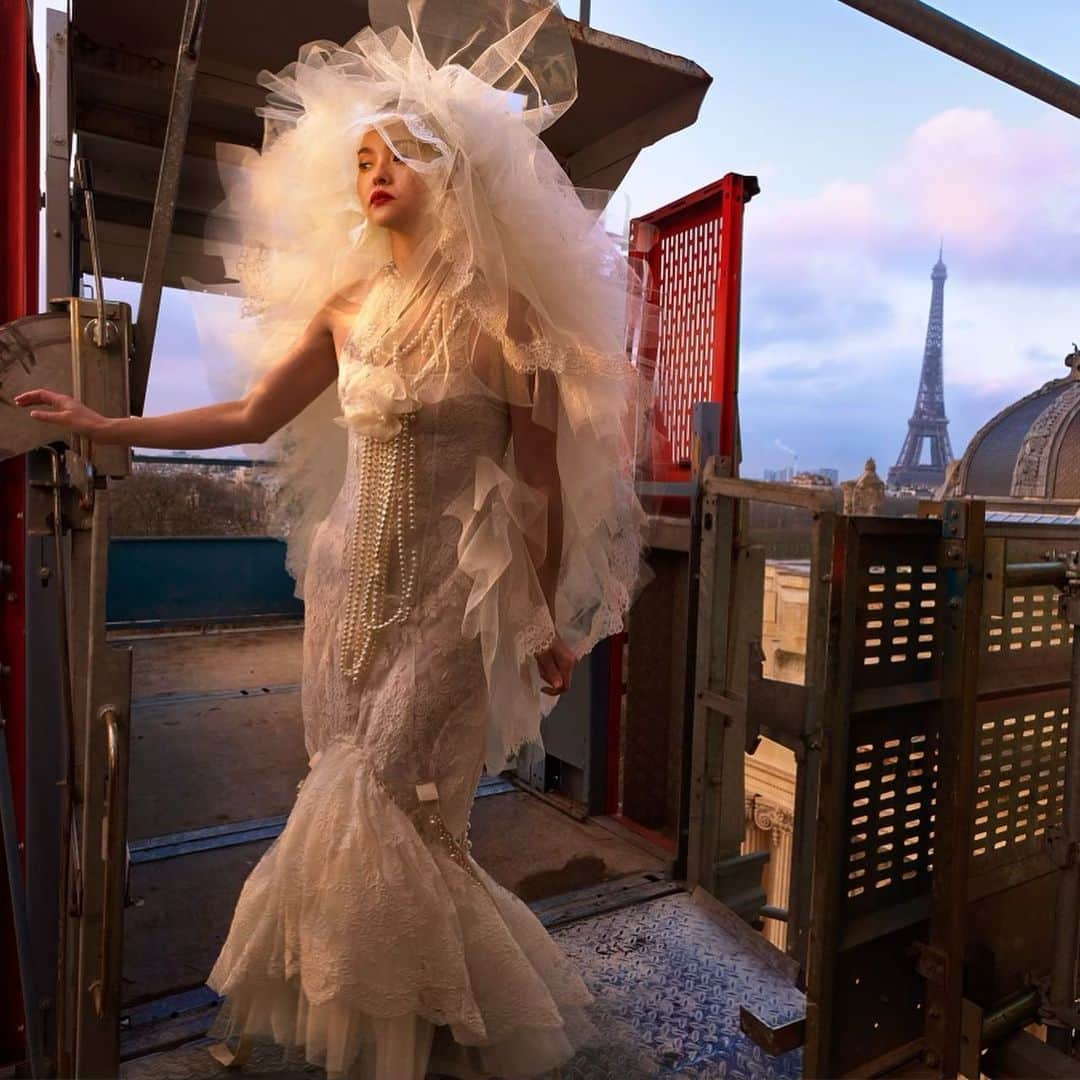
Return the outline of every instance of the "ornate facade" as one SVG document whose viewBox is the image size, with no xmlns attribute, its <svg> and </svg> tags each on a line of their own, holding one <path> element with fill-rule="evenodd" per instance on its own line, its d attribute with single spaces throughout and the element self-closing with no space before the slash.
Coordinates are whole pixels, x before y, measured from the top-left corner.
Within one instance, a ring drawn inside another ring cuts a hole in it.
<svg viewBox="0 0 1080 1080">
<path fill-rule="evenodd" d="M 1064 501 L 1080 504 L 1080 349 L 1075 346 L 1065 359 L 1068 375 L 1051 381 L 1002 410 L 974 435 L 947 486 L 946 494 L 1008 497 L 1047 501 Z"/>
</svg>

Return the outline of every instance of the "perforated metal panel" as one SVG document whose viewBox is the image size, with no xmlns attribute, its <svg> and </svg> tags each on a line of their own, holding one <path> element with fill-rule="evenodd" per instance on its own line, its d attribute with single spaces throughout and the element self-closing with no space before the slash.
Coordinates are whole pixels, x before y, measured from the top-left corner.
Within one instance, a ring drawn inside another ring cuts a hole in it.
<svg viewBox="0 0 1080 1080">
<path fill-rule="evenodd" d="M 813 917 L 816 945 L 811 960 L 806 1075 L 869 1075 L 869 1063 L 911 1048 L 927 1029 L 926 997 L 930 983 L 917 969 L 918 943 L 930 942 L 935 869 L 951 882 L 959 865 L 967 904 L 953 964 L 963 968 L 963 996 L 986 1007 L 1024 986 L 1030 974 L 1049 971 L 1051 915 L 1058 872 L 1046 853 L 1046 833 L 1061 820 L 1068 732 L 1072 632 L 1059 610 L 1057 590 L 1042 585 L 985 593 L 977 638 L 973 752 L 946 762 L 943 747 L 958 751 L 959 704 L 950 696 L 943 705 L 943 688 L 958 685 L 944 665 L 945 650 L 957 646 L 949 620 L 967 604 L 948 553 L 963 549 L 964 539 L 943 541 L 941 520 L 848 519 L 838 536 L 832 571 L 834 615 L 826 757 L 823 765 Z M 1035 563 L 1080 545 L 1080 527 L 1071 520 L 995 522 L 993 542 L 1004 545 L 1005 563 Z M 944 840 L 935 854 L 935 831 L 948 836 L 947 821 L 957 805 L 952 787 L 944 804 L 938 779 L 946 774 L 972 792 L 969 850 L 948 857 Z"/>
<path fill-rule="evenodd" d="M 932 865 L 933 812 L 936 800 L 934 772 L 936 748 L 926 729 L 926 710 L 922 707 L 887 712 L 862 725 L 860 740 L 854 745 L 851 761 L 845 897 L 847 913 L 852 917 L 918 896 L 927 889 Z"/>
<path fill-rule="evenodd" d="M 984 651 L 989 654 L 1003 654 L 992 658 L 996 665 L 1027 666 L 1034 662 L 1041 667 L 1053 665 L 1055 660 L 1067 665 L 1072 642 L 1072 630 L 1058 612 L 1059 593 L 1051 587 L 1030 587 L 1007 591 L 1005 615 L 989 615 L 984 630 Z M 1012 655 L 1026 651 L 1029 655 L 1022 657 Z M 1029 654 L 1037 650 L 1042 650 L 1036 658 Z"/>
<path fill-rule="evenodd" d="M 659 479 L 684 479 L 690 474 L 692 406 L 697 402 L 718 402 L 721 406 L 717 453 L 730 457 L 734 454 L 736 421 L 734 403 L 737 369 L 743 206 L 758 190 L 756 178 L 729 174 L 721 180 L 671 204 L 636 219 L 631 224 L 631 255 L 648 271 L 649 299 L 659 311 L 655 357 L 643 356 L 643 370 L 653 369 L 654 422 L 658 437 L 654 474 Z"/>
<path fill-rule="evenodd" d="M 1038 853 L 1047 828 L 1061 818 L 1069 710 L 1067 689 L 1053 692 L 984 703 L 980 709 L 977 754 L 977 781 L 972 853 L 972 873 L 986 872 L 990 868 Z"/>
<path fill-rule="evenodd" d="M 825 1002 L 808 1027 L 808 1075 L 841 1076 L 917 1037 L 922 1030 L 922 981 L 915 973 L 909 950 L 925 918 L 933 868 L 942 640 L 944 575 L 940 558 L 940 521 L 852 518 L 839 531 L 833 569 L 834 605 L 840 618 L 831 650 L 830 677 L 835 683 L 828 723 L 829 748 L 823 769 L 819 832 L 819 864 L 815 867 L 814 932 L 818 936 L 810 968 L 811 999 Z M 825 851 L 833 865 L 820 866 Z"/>
<path fill-rule="evenodd" d="M 906 561 L 885 550 L 880 560 L 873 560 L 864 568 L 861 579 L 861 591 L 865 614 L 862 619 L 859 646 L 861 661 L 856 674 L 856 686 L 888 686 L 903 682 L 922 681 L 932 677 L 938 633 L 939 571 L 935 561 Z"/>
<path fill-rule="evenodd" d="M 689 466 L 691 411 L 693 402 L 710 400 L 712 373 L 715 353 L 714 332 L 722 223 L 719 213 L 721 200 L 717 200 L 716 216 L 662 236 L 658 244 L 659 291 L 662 316 L 659 323 L 656 399 L 657 421 L 668 434 L 670 464 Z"/>
</svg>

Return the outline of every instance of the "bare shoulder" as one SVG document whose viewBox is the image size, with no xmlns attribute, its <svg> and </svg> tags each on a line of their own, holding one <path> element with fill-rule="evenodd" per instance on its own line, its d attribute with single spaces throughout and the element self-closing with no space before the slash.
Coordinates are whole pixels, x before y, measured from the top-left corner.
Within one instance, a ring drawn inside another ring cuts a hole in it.
<svg viewBox="0 0 1080 1080">
<path fill-rule="evenodd" d="M 319 317 L 332 335 L 336 349 L 340 349 L 352 325 L 356 313 L 370 289 L 373 279 L 369 276 L 354 280 L 328 297 L 319 312 Z"/>
</svg>

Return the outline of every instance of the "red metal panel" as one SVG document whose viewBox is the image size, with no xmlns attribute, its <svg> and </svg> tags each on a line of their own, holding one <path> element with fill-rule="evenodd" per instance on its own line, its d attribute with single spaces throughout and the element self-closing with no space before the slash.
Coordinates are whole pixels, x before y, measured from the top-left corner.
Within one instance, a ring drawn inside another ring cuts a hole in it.
<svg viewBox="0 0 1080 1080">
<path fill-rule="evenodd" d="M 658 480 L 684 480 L 690 476 L 691 408 L 697 401 L 713 401 L 721 404 L 720 453 L 734 457 L 737 435 L 737 383 L 743 212 L 745 203 L 759 190 L 755 179 L 732 173 L 692 194 L 631 222 L 631 253 L 648 270 L 649 300 L 658 306 L 659 322 L 655 356 L 647 358 L 653 365 L 655 447 L 653 477 Z"/>
<path fill-rule="evenodd" d="M 626 635 L 625 631 L 612 635 L 609 639 L 608 718 L 606 740 L 607 752 L 606 756 L 605 795 L 604 813 L 611 815 L 619 813 L 619 775 L 623 689 L 623 655 Z"/>
<path fill-rule="evenodd" d="M 0 324 L 37 311 L 39 190 L 38 129 L 38 80 L 33 56 L 32 31 L 26 0 L 0 0 L 0 222 Z M 25 841 L 25 738 L 26 734 L 25 681 L 25 609 L 23 589 L 25 578 L 25 459 L 21 456 L 0 463 L 0 562 L 7 565 L 0 569 L 0 714 L 7 720 L 0 737 L 6 738 L 20 849 Z M 0 1009 L 0 1066 L 26 1057 L 15 943 L 5 869 L 0 861 L 0 979 L 6 991 Z"/>
</svg>

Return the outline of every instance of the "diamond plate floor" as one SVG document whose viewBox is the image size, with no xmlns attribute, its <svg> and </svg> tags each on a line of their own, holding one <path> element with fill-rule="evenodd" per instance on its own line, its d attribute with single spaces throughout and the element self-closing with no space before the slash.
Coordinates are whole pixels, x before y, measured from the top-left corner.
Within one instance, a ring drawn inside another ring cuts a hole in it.
<svg viewBox="0 0 1080 1080">
<path fill-rule="evenodd" d="M 554 936 L 578 967 L 597 1000 L 594 1018 L 610 1036 L 611 1043 L 584 1051 L 562 1068 L 564 1080 L 618 1080 L 649 1076 L 693 1078 L 697 1080 L 794 1080 L 801 1075 L 801 1050 L 770 1057 L 739 1030 L 739 1004 L 745 1004 L 770 1023 L 779 1024 L 805 1014 L 805 998 L 794 986 L 790 962 L 734 914 L 707 898 L 679 893 L 578 922 L 554 931 Z"/>
<path fill-rule="evenodd" d="M 679 892 L 558 927 L 551 933 L 578 967 L 597 1000 L 590 1010 L 603 1041 L 582 1051 L 562 1067 L 562 1080 L 637 1080 L 647 1077 L 705 1080 L 797 1080 L 801 1073 L 801 1050 L 770 1057 L 739 1030 L 739 1004 L 749 1005 L 763 1019 L 776 1025 L 804 1015 L 805 998 L 795 987 L 791 962 L 735 915 L 700 891 L 695 895 Z M 143 1056 L 122 1064 L 123 1080 L 255 1080 L 256 1076 L 279 1080 L 316 1080 L 326 1075 L 319 1067 L 281 1059 L 279 1047 L 259 1047 L 241 1072 L 227 1071 L 211 1058 L 205 1047 L 211 1040 L 198 1039 L 174 1050 Z"/>
</svg>

